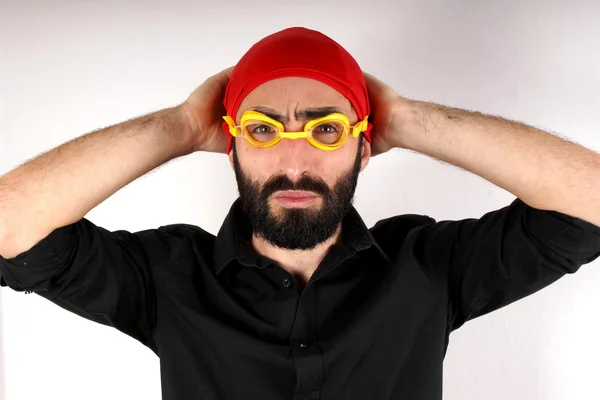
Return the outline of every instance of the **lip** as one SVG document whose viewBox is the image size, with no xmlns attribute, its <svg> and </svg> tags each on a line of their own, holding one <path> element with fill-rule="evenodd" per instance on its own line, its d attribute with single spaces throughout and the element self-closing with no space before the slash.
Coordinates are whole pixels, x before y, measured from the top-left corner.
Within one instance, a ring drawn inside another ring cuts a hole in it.
<svg viewBox="0 0 600 400">
<path fill-rule="evenodd" d="M 317 200 L 318 196 L 313 193 L 309 192 L 299 191 L 285 191 L 280 193 L 275 196 L 275 200 L 284 206 L 289 207 L 301 207 L 308 206 L 316 200 Z"/>
<path fill-rule="evenodd" d="M 311 192 L 301 191 L 284 191 L 279 193 L 274 197 L 276 198 L 295 199 L 309 199 L 315 198 L 318 196 Z"/>
</svg>

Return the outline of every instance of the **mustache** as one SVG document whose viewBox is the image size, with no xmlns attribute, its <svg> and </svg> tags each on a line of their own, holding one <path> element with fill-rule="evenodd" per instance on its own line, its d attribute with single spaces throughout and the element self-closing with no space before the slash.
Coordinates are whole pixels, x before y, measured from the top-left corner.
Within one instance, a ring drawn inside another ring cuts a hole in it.
<svg viewBox="0 0 600 400">
<path fill-rule="evenodd" d="M 303 175 L 298 181 L 294 182 L 285 175 L 280 175 L 271 178 L 265 182 L 263 189 L 261 192 L 261 199 L 265 200 L 272 194 L 278 191 L 292 190 L 305 191 L 311 191 L 327 198 L 327 197 L 331 196 L 331 192 L 327 184 L 322 180 L 309 177 L 310 176 Z"/>
</svg>

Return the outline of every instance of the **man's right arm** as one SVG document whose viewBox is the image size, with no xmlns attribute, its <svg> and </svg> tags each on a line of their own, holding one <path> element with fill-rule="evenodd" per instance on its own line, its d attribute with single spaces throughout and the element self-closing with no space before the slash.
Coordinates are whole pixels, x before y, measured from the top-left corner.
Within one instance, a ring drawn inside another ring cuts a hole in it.
<svg viewBox="0 0 600 400">
<path fill-rule="evenodd" d="M 17 291 L 34 292 L 68 310 L 88 319 L 117 328 L 152 348 L 152 341 L 155 324 L 155 297 L 151 263 L 164 263 L 172 251 L 170 247 L 175 239 L 156 229 L 133 233 L 122 230 L 112 232 L 95 225 L 83 217 L 86 213 L 133 180 L 175 157 L 191 152 L 194 141 L 182 106 L 159 111 L 127 122 L 81 136 L 29 161 L 0 178 L 0 215 L 2 219 L 0 246 L 0 286 L 8 286 Z"/>
<path fill-rule="evenodd" d="M 160 111 L 107 128 L 83 135 L 43 154 L 23 164 L 0 178 L 0 257 L 11 258 L 29 249 L 57 228 L 77 222 L 91 210 L 120 189 L 139 177 L 172 159 L 190 153 L 194 145 L 194 139 L 183 107 L 179 106 Z"/>
<path fill-rule="evenodd" d="M 173 254 L 181 251 L 186 242 L 160 228 L 136 232 L 110 231 L 96 225 L 84 217 L 88 212 L 130 182 L 172 159 L 196 151 L 225 152 L 227 139 L 222 130 L 222 101 L 232 67 L 208 79 L 180 105 L 81 136 L 21 165 L 0 178 L 0 286 L 8 286 L 17 291 L 34 292 L 66 309 L 91 320 L 115 327 L 151 347 L 156 315 L 154 266 L 166 266 Z"/>
<path fill-rule="evenodd" d="M 196 151 L 226 153 L 227 139 L 221 128 L 224 113 L 223 98 L 233 67 L 230 67 L 210 77 L 191 94 L 186 101 L 176 107 L 166 109 L 104 129 L 83 135 L 25 163 L 0 178 L 0 257 L 12 258 L 29 249 L 56 229 L 79 221 L 92 209 L 132 181 L 172 159 Z"/>
</svg>

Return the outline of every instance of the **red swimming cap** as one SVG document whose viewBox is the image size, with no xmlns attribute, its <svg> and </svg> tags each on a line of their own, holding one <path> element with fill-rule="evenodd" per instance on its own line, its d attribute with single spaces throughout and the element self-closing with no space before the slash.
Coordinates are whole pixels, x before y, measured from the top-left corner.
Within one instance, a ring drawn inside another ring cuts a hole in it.
<svg viewBox="0 0 600 400">
<path fill-rule="evenodd" d="M 239 107 L 244 98 L 254 89 L 267 81 L 284 77 L 305 77 L 320 81 L 332 87 L 349 99 L 360 121 L 370 114 L 370 107 L 367 86 L 361 69 L 353 57 L 338 43 L 320 32 L 300 27 L 293 27 L 269 35 L 252 46 L 236 65 L 231 75 L 224 97 L 224 105 L 228 115 L 235 119 Z M 232 139 L 227 123 L 223 123 L 223 129 L 229 138 L 227 152 L 231 151 Z M 372 126 L 369 122 L 367 130 L 363 134 L 370 143 L 370 131 Z"/>
</svg>

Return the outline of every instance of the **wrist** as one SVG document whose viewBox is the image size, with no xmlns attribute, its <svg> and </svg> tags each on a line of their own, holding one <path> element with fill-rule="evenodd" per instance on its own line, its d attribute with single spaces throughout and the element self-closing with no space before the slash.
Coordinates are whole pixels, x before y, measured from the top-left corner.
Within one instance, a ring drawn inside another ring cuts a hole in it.
<svg viewBox="0 0 600 400">
<path fill-rule="evenodd" d="M 391 129 L 392 135 L 391 141 L 393 145 L 393 147 L 398 148 L 412 149 L 411 132 L 415 132 L 411 125 L 415 116 L 416 110 L 414 101 L 399 96 L 394 107 L 392 125 L 393 129 Z"/>
<path fill-rule="evenodd" d="M 199 150 L 198 137 L 199 137 L 198 133 L 200 129 L 200 124 L 192 106 L 191 108 L 187 101 L 175 107 L 181 121 L 183 141 L 183 150 L 185 155 L 186 155 Z"/>
</svg>

